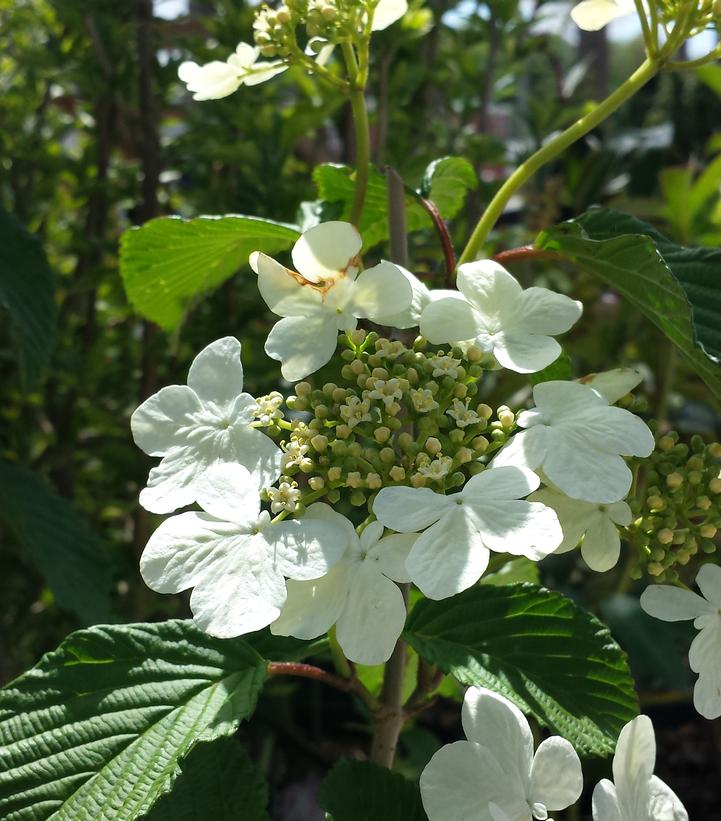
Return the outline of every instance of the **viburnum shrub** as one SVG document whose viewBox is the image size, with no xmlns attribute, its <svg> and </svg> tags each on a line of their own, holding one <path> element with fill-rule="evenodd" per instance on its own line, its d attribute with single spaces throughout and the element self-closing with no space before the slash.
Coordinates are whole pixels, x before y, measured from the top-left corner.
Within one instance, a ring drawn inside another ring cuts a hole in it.
<svg viewBox="0 0 721 821">
<path fill-rule="evenodd" d="M 601 275 L 666 331 L 716 392 L 718 376 L 693 332 L 694 313 L 675 261 L 693 257 L 640 221 L 600 209 L 543 232 L 533 246 L 485 257 L 490 233 L 512 196 L 535 172 L 609 116 L 658 72 L 698 66 L 717 54 L 686 63 L 674 58 L 682 43 L 714 21 L 714 4 L 583 0 L 571 14 L 580 27 L 593 30 L 634 9 L 640 18 L 648 56 L 641 66 L 609 96 L 516 168 L 486 207 L 455 267 L 444 222 L 435 220 L 449 276 L 447 288 L 431 288 L 405 254 L 404 211 L 409 201 L 391 172 L 386 183 L 389 260 L 370 253 L 362 234 L 371 174 L 365 95 L 373 33 L 404 21 L 406 0 L 291 0 L 257 10 L 252 38 L 224 60 L 180 65 L 179 76 L 198 100 L 215 100 L 299 66 L 349 96 L 355 118 L 357 161 L 343 218 L 318 221 L 299 231 L 258 219 L 238 226 L 251 241 L 264 228 L 248 263 L 273 322 L 265 344 L 267 357 L 280 363 L 283 389 L 258 397 L 245 390 L 241 331 L 205 346 L 190 365 L 186 385 L 165 386 L 135 409 L 131 422 L 135 443 L 157 462 L 139 501 L 151 513 L 167 515 L 150 537 L 139 564 L 148 587 L 166 595 L 189 591 L 193 621 L 95 628 L 77 634 L 9 689 L 25 710 L 11 733 L 0 778 L 20 785 L 3 818 L 137 818 L 171 789 L 193 747 L 234 733 L 269 676 L 306 676 L 340 689 L 358 701 L 371 732 L 367 755 L 373 764 L 390 769 L 402 727 L 432 703 L 446 673 L 467 687 L 461 712 L 465 738 L 438 749 L 420 778 L 421 801 L 377 766 L 339 764 L 320 796 L 335 820 L 365 818 L 446 821 L 542 821 L 576 803 L 584 787 L 580 756 L 613 755 L 613 782 L 603 779 L 592 792 L 595 821 L 683 821 L 688 815 L 674 792 L 654 775 L 655 743 L 651 721 L 639 712 L 624 655 L 601 623 L 566 597 L 525 580 L 533 562 L 577 548 L 588 569 L 602 573 L 618 565 L 622 542 L 627 546 L 625 578 L 664 581 L 644 591 L 641 606 L 660 621 L 692 620 L 699 631 L 690 650 L 697 710 L 708 719 L 721 717 L 721 578 L 714 539 L 721 520 L 721 446 L 693 438 L 690 448 L 637 413 L 641 374 L 625 367 L 573 379 L 557 339 L 583 321 L 580 301 L 544 287 L 525 287 L 505 268 L 516 258 L 564 261 Z M 371 804 L 383 793 L 387 804 L 365 816 L 344 796 L 352 779 L 365 779 Z M 509 405 L 494 406 L 491 398 L 505 370 L 528 382 Z M 63 775 L 43 786 L 37 778 L 49 756 L 65 758 Z M 91 774 L 74 748 L 78 731 L 103 765 Z M 361 665 L 385 665 L 383 685 L 374 689 L 360 673 Z M 301 662 L 320 647 L 329 647 L 334 670 Z M 411 695 L 403 693 L 412 656 L 417 670 Z M 538 744 L 526 715 L 551 732 Z M 71 732 L 63 715 L 68 699 L 74 707 Z M 685 324 L 681 331 L 667 320 L 675 311 Z M 33 814 L 40 799 L 54 814 Z M 290 259 L 273 256 L 292 244 Z"/>
</svg>

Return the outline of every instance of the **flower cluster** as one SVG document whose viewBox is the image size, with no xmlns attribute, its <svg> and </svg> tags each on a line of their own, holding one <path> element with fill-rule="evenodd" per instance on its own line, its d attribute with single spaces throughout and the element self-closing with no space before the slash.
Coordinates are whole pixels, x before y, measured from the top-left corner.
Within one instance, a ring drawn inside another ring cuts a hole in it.
<svg viewBox="0 0 721 821">
<path fill-rule="evenodd" d="M 423 804 L 430 821 L 550 821 L 549 811 L 562 810 L 576 802 L 581 795 L 583 782 L 580 760 L 570 742 L 555 735 L 545 739 L 534 752 L 533 736 L 527 720 L 517 707 L 502 696 L 482 688 L 470 688 L 465 695 L 462 712 L 462 724 L 467 739 L 444 746 L 433 757 L 422 773 L 420 783 Z M 593 820 L 599 821 L 688 821 L 686 810 L 671 789 L 653 774 L 655 763 L 655 737 L 650 719 L 643 714 L 626 725 L 620 733 L 613 762 L 614 783 L 604 778 L 593 791 Z"/>
</svg>

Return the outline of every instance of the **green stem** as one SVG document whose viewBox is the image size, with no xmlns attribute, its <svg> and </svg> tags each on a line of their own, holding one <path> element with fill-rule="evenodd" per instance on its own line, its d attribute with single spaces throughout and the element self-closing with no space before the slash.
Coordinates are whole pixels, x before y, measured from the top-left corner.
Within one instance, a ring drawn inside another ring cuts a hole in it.
<svg viewBox="0 0 721 821">
<path fill-rule="evenodd" d="M 648 57 L 624 83 L 590 112 L 544 145 L 527 160 L 517 168 L 495 195 L 476 226 L 470 239 L 460 259 L 459 264 L 471 261 L 477 257 L 489 235 L 513 195 L 533 174 L 606 119 L 658 73 L 661 66 L 658 60 Z"/>
<path fill-rule="evenodd" d="M 644 41 L 648 56 L 655 56 L 658 50 L 657 35 L 657 31 L 652 33 L 642 0 L 635 0 L 636 9 L 641 23 Z"/>
<path fill-rule="evenodd" d="M 342 47 L 350 82 L 350 89 L 349 93 L 355 130 L 355 187 L 350 220 L 354 225 L 359 226 L 367 191 L 369 178 L 370 148 L 370 130 L 365 97 L 365 86 L 363 74 L 358 64 L 353 47 L 350 43 L 343 43 Z"/>
</svg>

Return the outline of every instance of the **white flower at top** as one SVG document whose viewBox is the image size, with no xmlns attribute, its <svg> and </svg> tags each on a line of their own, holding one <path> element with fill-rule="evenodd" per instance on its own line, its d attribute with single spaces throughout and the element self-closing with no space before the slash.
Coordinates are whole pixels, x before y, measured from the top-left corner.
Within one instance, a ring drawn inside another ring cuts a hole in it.
<svg viewBox="0 0 721 821">
<path fill-rule="evenodd" d="M 527 719 L 509 700 L 487 689 L 471 687 L 466 693 L 462 710 L 462 726 L 467 739 L 444 746 L 433 756 L 421 775 L 420 785 L 423 804 L 430 821 L 545 821 L 550 818 L 547 812 L 564 809 L 577 801 L 582 792 L 583 782 L 580 760 L 572 745 L 561 737 L 553 736 L 543 741 L 534 753 L 533 737 Z"/>
<path fill-rule="evenodd" d="M 190 603 L 195 622 L 206 632 L 219 638 L 230 638 L 263 628 L 276 619 L 286 599 L 286 577 L 297 580 L 320 578 L 340 559 L 344 548 L 344 534 L 337 524 L 312 517 L 272 522 L 267 512 L 261 512 L 258 486 L 246 469 L 239 465 L 225 464 L 207 470 L 197 484 L 198 501 L 204 512 L 188 512 L 173 516 L 164 521 L 151 537 L 141 557 L 140 570 L 147 585 L 158 593 L 178 593 L 193 587 Z"/>
<path fill-rule="evenodd" d="M 291 381 L 296 381 L 314 372 L 330 360 L 336 348 L 338 331 L 355 331 L 360 317 L 376 321 L 382 315 L 402 312 L 408 308 L 413 293 L 407 279 L 398 267 L 386 261 L 360 272 L 360 256 L 362 241 L 358 231 L 349 223 L 332 221 L 312 227 L 301 236 L 292 249 L 292 259 L 297 270 L 288 269 L 269 256 L 256 252 L 250 258 L 251 267 L 258 275 L 258 286 L 263 298 L 271 310 L 283 318 L 271 329 L 265 348 L 267 354 L 282 363 L 282 376 Z"/>
<path fill-rule="evenodd" d="M 613 761 L 614 784 L 607 779 L 600 780 L 593 792 L 592 807 L 594 821 L 688 821 L 688 814 L 675 793 L 662 781 L 653 774 L 656 755 L 656 746 L 652 722 L 646 715 L 640 715 L 624 726 L 619 736 Z"/>
<path fill-rule="evenodd" d="M 194 100 L 201 101 L 223 98 L 235 92 L 241 85 L 252 86 L 263 82 L 286 70 L 287 65 L 281 61 L 257 62 L 261 50 L 241 41 L 234 53 L 225 61 L 213 61 L 207 64 L 199 65 L 192 61 L 183 62 L 178 69 L 179 78 L 193 94 Z"/>
<path fill-rule="evenodd" d="M 372 27 L 373 32 L 385 29 L 398 20 L 407 12 L 408 8 L 407 0 L 378 0 L 377 4 L 373 12 Z"/>
<path fill-rule="evenodd" d="M 374 503 L 373 510 L 379 521 L 387 527 L 402 533 L 424 531 L 415 542 L 406 564 L 411 579 L 429 599 L 442 599 L 456 594 L 475 584 L 487 568 L 491 551 L 504 552 L 537 560 L 553 552 L 562 541 L 563 535 L 555 512 L 540 503 L 524 501 L 523 497 L 539 487 L 540 481 L 534 473 L 514 467 L 506 467 L 485 471 L 472 477 L 460 492 L 444 496 L 427 488 L 393 487 L 381 489 Z"/>
<path fill-rule="evenodd" d="M 654 448 L 654 438 L 647 425 L 639 418 L 627 410 L 611 406 L 599 392 L 584 384 L 564 381 L 548 381 L 535 386 L 533 392 L 536 407 L 518 415 L 517 423 L 522 428 L 500 452 L 493 462 L 495 466 L 514 464 L 536 470 L 540 468 L 553 484 L 571 498 L 591 502 L 608 504 L 623 499 L 629 491 L 632 478 L 631 472 L 622 456 L 648 457 Z"/>
<path fill-rule="evenodd" d="M 359 538 L 350 520 L 320 502 L 308 509 L 304 521 L 310 516 L 318 520 L 331 522 L 344 533 L 343 545 L 345 550 L 343 557 L 326 575 L 316 581 L 288 582 L 288 599 L 279 617 L 271 626 L 271 632 L 277 635 L 288 635 L 308 640 L 324 634 L 335 624 L 337 639 L 346 657 L 354 662 L 367 665 L 379 664 L 388 660 L 405 624 L 406 608 L 402 593 L 395 582 L 410 582 L 404 562 L 416 536 L 394 534 L 383 537 L 383 525 L 378 522 L 369 523 Z"/>
<path fill-rule="evenodd" d="M 591 503 L 573 499 L 553 488 L 544 488 L 530 495 L 529 500 L 543 503 L 556 512 L 564 534 L 563 543 L 556 549 L 555 554 L 565 553 L 575 548 L 583 538 L 581 554 L 588 567 L 598 572 L 604 572 L 616 565 L 620 554 L 620 537 L 617 526 L 628 526 L 632 520 L 632 513 L 628 504 L 623 501 L 606 504 Z"/>
<path fill-rule="evenodd" d="M 696 583 L 702 595 L 675 586 L 659 585 L 648 587 L 643 593 L 640 600 L 642 608 L 653 617 L 666 621 L 694 620 L 694 625 L 699 632 L 692 642 L 689 653 L 690 668 L 699 675 L 694 691 L 694 705 L 699 713 L 709 720 L 721 717 L 721 568 L 712 564 L 706 564 L 698 571 Z"/>
<path fill-rule="evenodd" d="M 625 16 L 635 11 L 635 5 L 634 0 L 584 0 L 571 9 L 571 17 L 581 30 L 592 31 L 600 30 L 617 17 Z"/>
<path fill-rule="evenodd" d="M 271 439 L 252 426 L 257 410 L 256 399 L 243 391 L 243 370 L 240 357 L 241 345 L 235 337 L 225 337 L 212 343 L 197 355 L 190 367 L 187 386 L 167 386 L 152 396 L 136 409 L 131 418 L 131 429 L 136 444 L 149 455 L 164 457 L 159 465 L 151 469 L 147 487 L 140 493 L 140 504 L 153 513 L 167 513 L 195 502 L 197 482 L 208 467 L 219 462 L 236 462 L 247 468 L 261 487 L 272 484 L 280 476 L 282 453 Z"/>
<path fill-rule="evenodd" d="M 522 288 L 516 279 L 500 265 L 489 259 L 460 265 L 457 276 L 457 287 L 464 299 L 442 298 L 428 303 L 421 314 L 420 331 L 432 344 L 460 342 L 472 342 L 484 351 L 492 353 L 501 366 L 520 373 L 536 372 L 551 364 L 561 354 L 561 346 L 551 337 L 569 330 L 582 314 L 582 304 L 567 297 L 541 287 Z"/>
</svg>

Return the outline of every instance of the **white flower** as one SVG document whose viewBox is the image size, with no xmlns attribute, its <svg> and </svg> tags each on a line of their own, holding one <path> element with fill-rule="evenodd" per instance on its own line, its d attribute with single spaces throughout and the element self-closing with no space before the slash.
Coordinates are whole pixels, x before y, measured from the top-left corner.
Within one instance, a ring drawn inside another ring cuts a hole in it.
<svg viewBox="0 0 721 821">
<path fill-rule="evenodd" d="M 177 593 L 193 587 L 190 603 L 195 622 L 207 633 L 222 638 L 238 636 L 265 627 L 276 619 L 286 599 L 285 577 L 298 580 L 320 578 L 343 554 L 343 534 L 336 524 L 314 518 L 271 522 L 268 512 L 261 513 L 258 488 L 251 475 L 240 465 L 225 464 L 208 469 L 197 485 L 198 501 L 204 512 L 188 512 L 168 518 L 153 534 L 141 557 L 140 568 L 143 578 L 150 588 L 160 593 Z"/>
<path fill-rule="evenodd" d="M 321 502 L 308 508 L 304 521 L 310 516 L 321 521 L 335 522 L 343 528 L 345 553 L 341 561 L 332 568 L 329 573 L 316 581 L 288 583 L 288 598 L 279 618 L 270 627 L 275 635 L 291 635 L 301 639 L 311 639 L 326 633 L 335 623 L 337 639 L 346 657 L 355 662 L 368 665 L 380 664 L 388 660 L 405 623 L 406 609 L 401 591 L 394 582 L 409 582 L 405 561 L 415 536 L 393 534 L 382 539 L 383 527 L 378 521 L 369 524 L 359 538 L 350 521 Z"/>
<path fill-rule="evenodd" d="M 417 472 L 431 481 L 439 481 L 449 474 L 453 464 L 453 459 L 448 456 L 441 456 L 419 467 Z"/>
<path fill-rule="evenodd" d="M 311 459 L 306 456 L 309 449 L 308 443 L 303 443 L 293 438 L 289 443 L 283 443 L 284 451 L 282 458 L 282 464 L 283 470 L 296 466 L 300 467 L 304 466 L 311 467 L 313 463 Z"/>
<path fill-rule="evenodd" d="M 476 411 L 469 409 L 467 403 L 459 399 L 454 399 L 452 406 L 445 412 L 454 419 L 457 427 L 462 429 L 470 425 L 480 422 L 480 418 Z"/>
<path fill-rule="evenodd" d="M 379 0 L 373 12 L 372 27 L 372 31 L 379 31 L 388 27 L 402 17 L 408 9 L 408 5 L 407 0 Z"/>
<path fill-rule="evenodd" d="M 285 511 L 292 513 L 295 512 L 299 501 L 301 497 L 301 492 L 298 488 L 296 483 L 281 482 L 278 488 L 268 488 L 268 497 L 271 503 L 271 513 L 276 514 Z"/>
<path fill-rule="evenodd" d="M 610 503 L 625 498 L 630 488 L 632 475 L 622 455 L 648 457 L 654 448 L 654 438 L 646 423 L 627 410 L 610 406 L 602 395 L 590 387 L 577 382 L 550 381 L 535 385 L 533 392 L 536 408 L 520 413 L 517 420 L 519 426 L 526 429 L 516 434 L 494 459 L 494 466 L 514 464 L 535 470 L 541 469 L 551 482 L 571 498 L 598 503 Z"/>
<path fill-rule="evenodd" d="M 490 260 L 462 264 L 458 269 L 457 286 L 464 299 L 439 299 L 427 305 L 421 317 L 420 332 L 433 344 L 456 342 L 471 342 L 486 352 L 492 352 L 501 366 L 522 373 L 539 371 L 553 362 L 561 352 L 560 346 L 551 336 L 568 331 L 583 313 L 581 303 L 544 288 L 534 287 L 523 290 L 517 280 L 500 265 Z"/>
<path fill-rule="evenodd" d="M 259 486 L 271 485 L 279 477 L 282 453 L 271 439 L 252 427 L 256 406 L 255 398 L 243 392 L 243 370 L 240 358 L 241 346 L 236 338 L 225 337 L 210 344 L 195 358 L 189 370 L 187 386 L 167 386 L 146 400 L 131 416 L 131 427 L 135 443 L 149 455 L 164 457 L 159 465 L 151 469 L 147 487 L 140 493 L 140 504 L 153 513 L 166 513 L 195 502 L 197 481 L 209 466 L 219 462 L 238 462 L 252 472 Z"/>
<path fill-rule="evenodd" d="M 693 620 L 695 628 L 700 631 L 691 644 L 689 655 L 689 664 L 692 670 L 700 675 L 694 689 L 694 706 L 703 717 L 711 720 L 721 716 L 721 568 L 712 564 L 705 564 L 697 574 L 696 583 L 702 595 L 678 587 L 663 585 L 648 587 L 641 596 L 640 603 L 644 610 L 653 617 L 666 621 Z"/>
<path fill-rule="evenodd" d="M 278 391 L 274 391 L 269 394 L 256 399 L 256 407 L 254 414 L 261 424 L 265 426 L 272 425 L 275 419 L 282 418 L 283 414 L 280 408 L 283 401 L 282 395 Z"/>
<path fill-rule="evenodd" d="M 194 99 L 200 101 L 223 98 L 233 93 L 242 85 L 252 86 L 261 83 L 286 70 L 287 65 L 280 61 L 265 62 L 257 63 L 260 50 L 242 41 L 227 61 L 213 61 L 203 66 L 191 61 L 184 62 L 179 66 L 178 73 L 179 79 L 186 84 L 189 91 L 194 93 Z"/>
<path fill-rule="evenodd" d="M 348 398 L 347 403 L 340 406 L 340 416 L 351 429 L 363 422 L 371 421 L 372 417 L 370 410 L 370 403 L 368 399 L 362 399 L 356 396 L 352 396 Z"/>
<path fill-rule="evenodd" d="M 435 355 L 429 360 L 433 368 L 432 375 L 435 378 L 441 378 L 447 376 L 453 379 L 457 379 L 459 375 L 459 368 L 461 364 L 461 360 L 452 357 L 448 355 Z"/>
<path fill-rule="evenodd" d="M 528 500 L 541 502 L 556 511 L 564 536 L 563 543 L 555 550 L 557 554 L 568 552 L 576 547 L 582 539 L 581 554 L 588 567 L 598 572 L 604 572 L 616 565 L 620 554 L 620 538 L 617 526 L 628 526 L 632 520 L 632 512 L 627 503 L 623 501 L 606 504 L 591 503 L 570 498 L 562 492 L 552 488 L 544 488 L 531 495 Z"/>
<path fill-rule="evenodd" d="M 385 261 L 360 273 L 361 236 L 350 223 L 333 221 L 314 226 L 301 236 L 292 249 L 292 258 L 297 271 L 289 269 L 268 256 L 257 252 L 251 255 L 250 265 L 258 275 L 258 284 L 261 294 L 271 310 L 283 318 L 271 330 L 264 348 L 270 357 L 281 361 L 283 377 L 291 381 L 296 381 L 314 372 L 331 359 L 336 347 L 338 331 L 355 331 L 359 317 L 375 320 L 382 314 L 404 311 L 411 301 L 411 287 L 396 265 Z"/>
<path fill-rule="evenodd" d="M 529 821 L 547 821 L 549 811 L 564 809 L 577 801 L 582 792 L 583 782 L 580 760 L 571 744 L 560 736 L 553 736 L 543 741 L 534 754 L 533 737 L 527 719 L 510 701 L 487 689 L 471 687 L 465 694 L 462 712 L 462 724 L 467 741 L 459 741 L 445 746 L 435 753 L 421 775 L 420 785 L 423 804 L 430 821 Z"/>
<path fill-rule="evenodd" d="M 393 487 L 381 489 L 374 503 L 374 513 L 385 526 L 404 534 L 424 530 L 415 543 L 407 561 L 407 568 L 412 580 L 428 598 L 442 599 L 460 592 L 476 583 L 487 567 L 491 550 L 525 556 L 533 560 L 538 560 L 553 552 L 562 541 L 563 536 L 556 514 L 544 505 L 521 500 L 541 483 L 536 474 L 514 467 L 508 467 L 484 471 L 472 477 L 460 492 L 445 496 L 426 488 Z"/>
<path fill-rule="evenodd" d="M 593 821 L 688 821 L 688 814 L 678 798 L 665 783 L 653 775 L 656 753 L 656 746 L 652 722 L 646 715 L 640 715 L 624 726 L 619 736 L 613 761 L 613 774 L 615 784 L 606 779 L 601 780 L 594 789 L 592 800 Z"/>
<path fill-rule="evenodd" d="M 382 401 L 387 409 L 392 406 L 395 401 L 402 398 L 403 392 L 400 386 L 400 381 L 396 378 L 392 378 L 387 380 L 377 379 L 373 382 L 373 389 L 364 394 L 369 399 L 377 399 Z"/>
<path fill-rule="evenodd" d="M 601 29 L 614 19 L 632 13 L 635 9 L 635 4 L 633 0 L 584 0 L 571 9 L 571 16 L 574 22 L 582 29 L 588 31 L 596 31 Z"/>
<path fill-rule="evenodd" d="M 424 413 L 429 412 L 438 408 L 439 404 L 434 398 L 432 391 L 429 389 L 411 389 L 410 393 L 412 402 L 415 410 L 420 413 Z"/>
<path fill-rule="evenodd" d="M 619 368 L 592 374 L 577 380 L 581 383 L 591 388 L 604 397 L 609 405 L 613 405 L 620 399 L 628 394 L 643 381 L 643 375 L 634 369 L 626 368 Z"/>
</svg>

